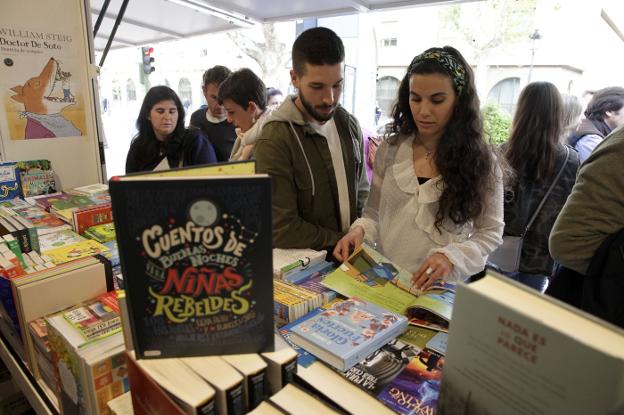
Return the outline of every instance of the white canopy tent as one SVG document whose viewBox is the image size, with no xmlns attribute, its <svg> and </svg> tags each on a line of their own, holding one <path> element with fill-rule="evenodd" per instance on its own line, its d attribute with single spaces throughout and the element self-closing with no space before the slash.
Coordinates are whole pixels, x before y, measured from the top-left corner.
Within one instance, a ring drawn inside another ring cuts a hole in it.
<svg viewBox="0 0 624 415">
<path fill-rule="evenodd" d="M 299 19 L 310 17 L 323 17 L 425 5 L 459 3 L 467 0 L 288 0 L 231 0 L 225 1 L 203 0 L 130 0 L 111 44 L 111 49 L 133 46 L 140 46 L 170 40 L 250 26 L 263 23 Z M 91 20 L 94 25 L 107 3 L 109 3 L 94 41 L 96 51 L 104 50 L 124 0 L 91 0 Z"/>
</svg>

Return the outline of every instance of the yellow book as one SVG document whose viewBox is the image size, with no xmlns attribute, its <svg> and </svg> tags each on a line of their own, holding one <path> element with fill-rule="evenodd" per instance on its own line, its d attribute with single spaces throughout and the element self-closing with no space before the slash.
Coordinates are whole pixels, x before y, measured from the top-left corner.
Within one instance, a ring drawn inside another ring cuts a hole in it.
<svg viewBox="0 0 624 415">
<path fill-rule="evenodd" d="M 149 172 L 144 172 L 136 174 L 129 174 L 125 176 L 126 180 L 130 178 L 159 177 L 210 176 L 221 176 L 244 175 L 256 174 L 255 161 L 244 161 L 240 162 L 218 163 L 206 165 L 188 167 L 169 170 Z"/>
<path fill-rule="evenodd" d="M 76 243 L 48 250 L 45 253 L 51 260 L 55 264 L 60 264 L 74 260 L 108 251 L 107 247 L 93 240 L 84 240 Z"/>
</svg>

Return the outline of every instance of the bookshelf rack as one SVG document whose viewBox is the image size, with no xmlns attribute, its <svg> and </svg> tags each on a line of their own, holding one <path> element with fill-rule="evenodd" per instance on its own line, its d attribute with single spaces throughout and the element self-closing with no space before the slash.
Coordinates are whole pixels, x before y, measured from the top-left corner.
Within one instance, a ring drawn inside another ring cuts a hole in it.
<svg viewBox="0 0 624 415">
<path fill-rule="evenodd" d="M 42 415 L 59 415 L 59 411 L 48 397 L 42 388 L 35 380 L 30 372 L 21 359 L 13 349 L 2 332 L 0 332 L 0 357 L 10 371 L 13 379 L 37 414 Z"/>
</svg>

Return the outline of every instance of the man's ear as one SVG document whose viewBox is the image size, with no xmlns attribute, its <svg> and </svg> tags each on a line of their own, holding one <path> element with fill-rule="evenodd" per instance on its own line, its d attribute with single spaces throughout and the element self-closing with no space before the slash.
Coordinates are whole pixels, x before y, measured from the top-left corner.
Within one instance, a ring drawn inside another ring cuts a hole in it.
<svg viewBox="0 0 624 415">
<path fill-rule="evenodd" d="M 291 69 L 290 71 L 290 75 L 292 84 L 296 89 L 300 89 L 299 86 L 300 82 L 300 78 L 295 69 Z"/>
<path fill-rule="evenodd" d="M 249 101 L 247 110 L 246 111 L 251 114 L 255 114 L 258 109 L 258 108 L 257 104 L 253 101 Z"/>
</svg>

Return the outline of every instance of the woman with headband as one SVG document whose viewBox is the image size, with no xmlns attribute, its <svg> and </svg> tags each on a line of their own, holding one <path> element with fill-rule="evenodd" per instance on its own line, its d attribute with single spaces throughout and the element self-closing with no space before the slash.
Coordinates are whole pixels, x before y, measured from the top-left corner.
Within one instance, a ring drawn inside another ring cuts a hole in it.
<svg viewBox="0 0 624 415">
<path fill-rule="evenodd" d="M 502 243 L 503 223 L 503 192 L 502 175 L 490 147 L 484 138 L 478 98 L 471 68 L 456 49 L 447 46 L 443 48 L 432 48 L 415 57 L 400 85 L 397 102 L 393 110 L 393 122 L 376 156 L 371 192 L 362 216 L 352 224 L 349 231 L 337 244 L 333 255 L 340 260 L 346 259 L 351 249 L 360 245 L 364 239 L 377 243 L 377 249 L 395 263 L 413 273 L 412 282 L 417 289 L 428 289 L 436 280 L 451 281 L 463 280 L 483 270 L 488 255 Z"/>
</svg>

